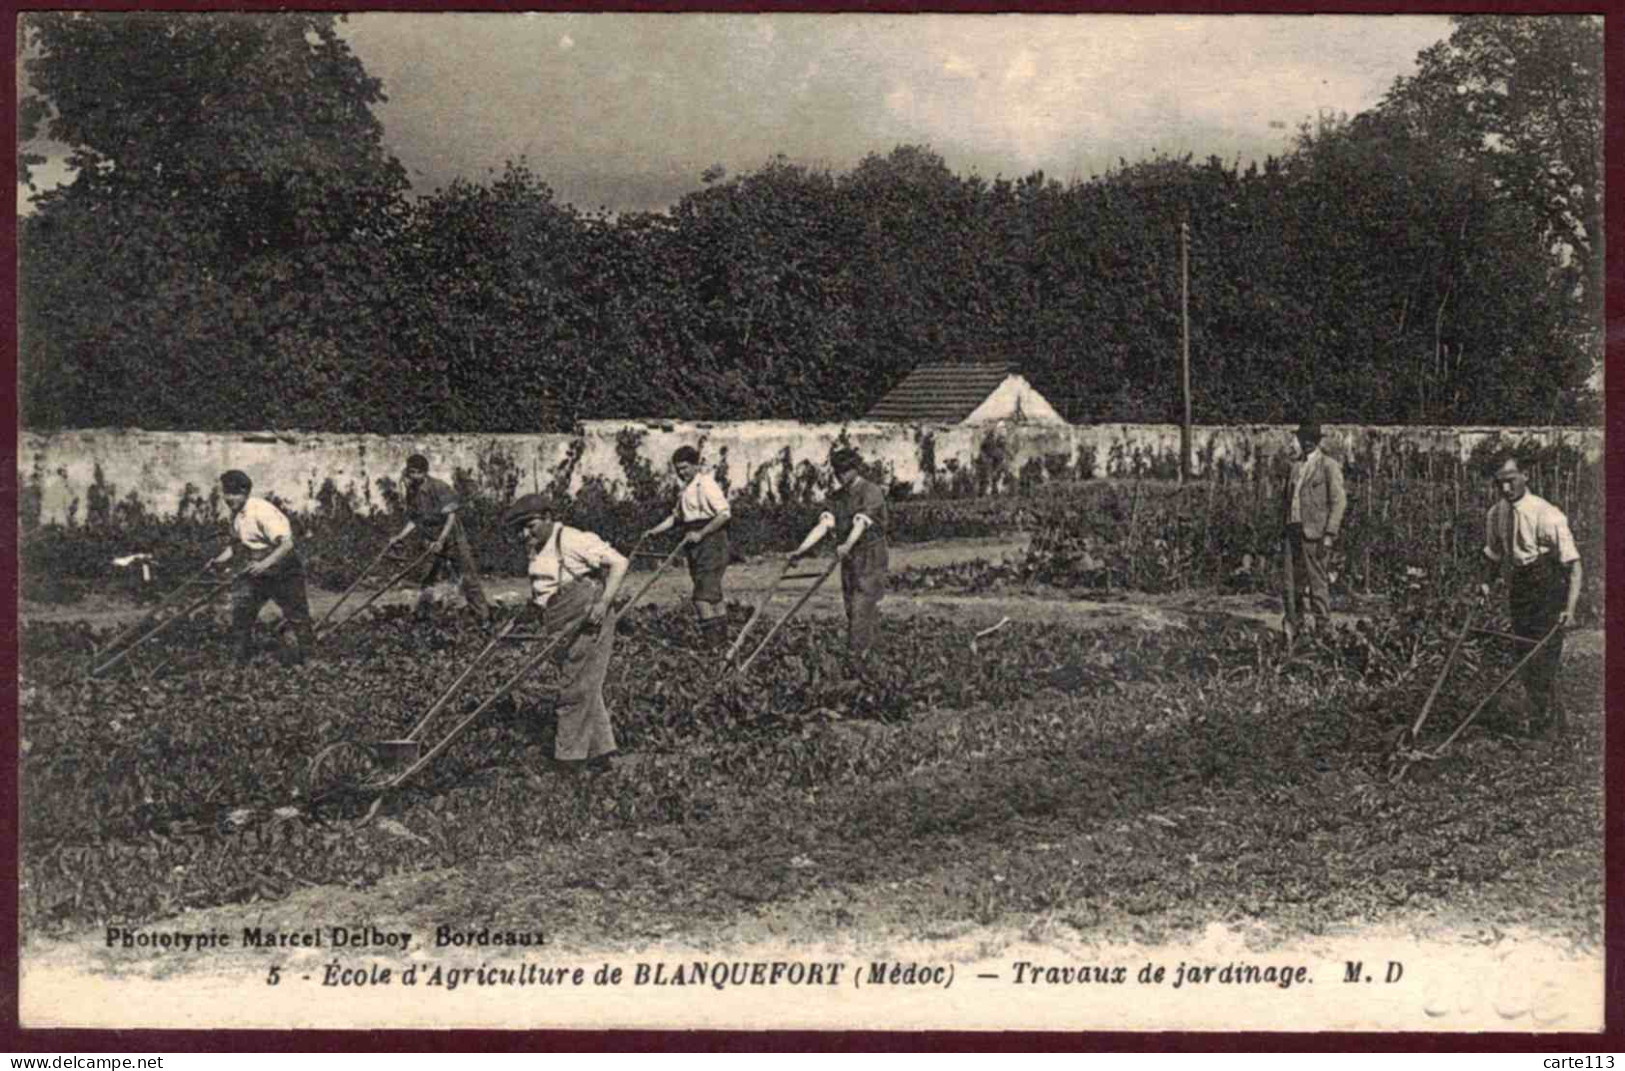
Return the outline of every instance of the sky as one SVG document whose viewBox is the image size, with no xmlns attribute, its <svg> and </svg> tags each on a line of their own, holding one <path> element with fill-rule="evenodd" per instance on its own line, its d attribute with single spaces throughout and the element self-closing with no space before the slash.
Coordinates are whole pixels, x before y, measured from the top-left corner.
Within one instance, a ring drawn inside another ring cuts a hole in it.
<svg viewBox="0 0 1625 1071">
<path fill-rule="evenodd" d="M 1300 123 L 1326 111 L 1353 114 L 1375 105 L 1397 76 L 1413 72 L 1417 53 L 1451 32 L 1444 16 L 673 14 L 363 14 L 351 15 L 341 31 L 390 100 L 376 107 L 389 149 L 404 163 L 417 191 L 427 193 L 460 177 L 478 182 L 521 155 L 562 200 L 584 210 L 660 210 L 701 185 L 700 174 L 718 163 L 730 174 L 753 170 L 775 156 L 840 171 L 901 144 L 928 144 L 958 173 L 1015 178 L 1038 170 L 1063 181 L 1086 179 L 1124 158 L 1131 162 L 1157 151 L 1247 162 L 1283 152 Z M 55 161 L 42 170 L 43 181 L 59 181 L 64 171 Z"/>
</svg>

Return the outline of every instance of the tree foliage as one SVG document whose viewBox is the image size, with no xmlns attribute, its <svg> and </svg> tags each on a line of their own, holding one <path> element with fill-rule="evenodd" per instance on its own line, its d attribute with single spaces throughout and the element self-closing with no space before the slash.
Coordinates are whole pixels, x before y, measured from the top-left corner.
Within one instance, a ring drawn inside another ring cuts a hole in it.
<svg viewBox="0 0 1625 1071">
<path fill-rule="evenodd" d="M 21 232 L 24 412 L 31 422 L 189 427 L 203 420 L 236 424 L 290 424 L 340 411 L 337 402 L 362 400 L 385 346 L 373 326 L 383 294 L 375 251 L 394 240 L 406 185 L 403 168 L 382 150 L 382 128 L 370 110 L 383 94 L 337 34 L 335 16 L 316 14 L 236 15 L 35 13 L 26 17 L 28 111 L 46 137 L 69 146 L 73 181 L 37 195 Z"/>
<path fill-rule="evenodd" d="M 1524 204 L 1534 215 L 1544 244 L 1564 247 L 1572 259 L 1565 284 L 1585 288 L 1600 309 L 1602 271 L 1602 175 L 1603 25 L 1595 16 L 1455 16 L 1452 37 L 1420 54 L 1417 75 L 1398 79 L 1378 111 L 1441 149 L 1484 169 L 1493 179 L 1495 196 Z"/>
</svg>

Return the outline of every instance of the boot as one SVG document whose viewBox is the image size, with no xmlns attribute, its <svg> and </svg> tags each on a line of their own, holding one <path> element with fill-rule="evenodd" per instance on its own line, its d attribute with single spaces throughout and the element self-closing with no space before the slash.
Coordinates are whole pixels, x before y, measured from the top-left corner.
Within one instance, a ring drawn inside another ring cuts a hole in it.
<svg viewBox="0 0 1625 1071">
<path fill-rule="evenodd" d="M 316 649 L 317 640 L 312 624 L 307 620 L 295 626 L 295 634 L 297 645 L 289 657 L 289 665 L 302 665 Z"/>
</svg>

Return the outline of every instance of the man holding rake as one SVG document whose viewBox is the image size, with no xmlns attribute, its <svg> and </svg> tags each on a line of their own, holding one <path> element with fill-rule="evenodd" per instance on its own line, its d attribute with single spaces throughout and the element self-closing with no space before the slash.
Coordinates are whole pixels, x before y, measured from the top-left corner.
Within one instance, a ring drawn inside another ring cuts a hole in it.
<svg viewBox="0 0 1625 1071">
<path fill-rule="evenodd" d="M 1493 477 L 1501 499 L 1487 511 L 1484 555 L 1488 576 L 1479 589 L 1486 599 L 1497 579 L 1506 581 L 1513 634 L 1534 644 L 1554 628 L 1559 630 L 1524 668 L 1522 676 L 1530 704 L 1532 721 L 1540 732 L 1565 720 L 1555 686 L 1563 645 L 1562 630 L 1572 626 L 1582 583 L 1582 565 L 1565 515 L 1556 506 L 1527 490 L 1527 478 L 1515 456 L 1507 455 Z"/>
</svg>

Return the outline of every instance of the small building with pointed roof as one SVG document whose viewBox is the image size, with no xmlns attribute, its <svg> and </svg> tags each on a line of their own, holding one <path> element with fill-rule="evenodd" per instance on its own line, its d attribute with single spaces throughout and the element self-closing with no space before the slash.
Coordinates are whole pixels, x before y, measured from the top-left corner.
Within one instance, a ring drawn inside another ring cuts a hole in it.
<svg viewBox="0 0 1625 1071">
<path fill-rule="evenodd" d="M 977 423 L 1011 420 L 1041 423 L 1066 424 L 1064 417 L 1010 364 L 986 362 L 940 363 L 920 364 L 865 414 L 864 420 L 882 422 L 948 424 Z"/>
</svg>

